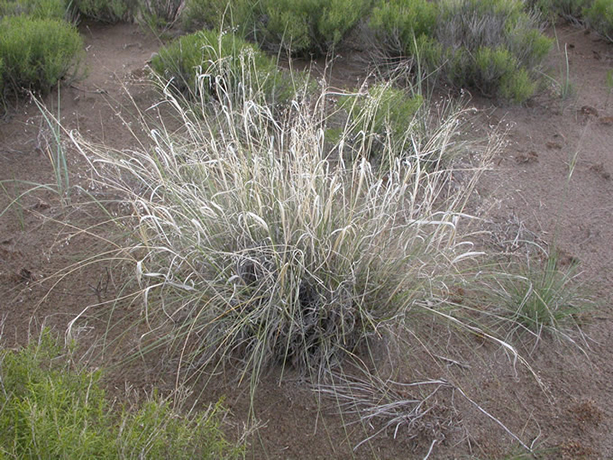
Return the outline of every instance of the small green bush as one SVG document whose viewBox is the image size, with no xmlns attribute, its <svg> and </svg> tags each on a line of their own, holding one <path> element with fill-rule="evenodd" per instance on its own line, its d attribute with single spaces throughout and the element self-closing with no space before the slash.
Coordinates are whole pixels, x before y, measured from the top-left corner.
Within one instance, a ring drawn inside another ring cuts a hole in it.
<svg viewBox="0 0 613 460">
<path fill-rule="evenodd" d="M 529 73 L 523 68 L 519 67 L 517 59 L 504 47 L 494 49 L 483 47 L 476 52 L 475 57 L 476 70 L 472 76 L 473 80 L 465 81 L 471 86 L 477 87 L 483 94 L 490 95 L 497 94 L 504 99 L 515 102 L 520 103 L 526 100 L 533 94 L 536 89 L 536 84 L 530 77 Z M 468 69 L 462 74 L 470 74 L 470 69 Z"/>
<path fill-rule="evenodd" d="M 67 459 L 90 458 L 110 459 L 131 458 L 178 458 L 182 459 L 201 458 L 239 458 L 241 449 L 228 443 L 221 432 L 219 417 L 223 410 L 219 404 L 209 410 L 186 416 L 173 410 L 169 401 L 156 397 L 150 398 L 134 410 L 112 410 L 100 385 L 101 371 L 91 372 L 77 365 L 72 358 L 72 351 L 62 348 L 49 332 L 44 332 L 39 340 L 18 351 L 0 350 L 0 448 L 0 458 L 62 458 Z"/>
<path fill-rule="evenodd" d="M 24 90 L 47 92 L 63 78 L 74 76 L 79 68 L 83 46 L 83 42 L 75 27 L 63 21 L 52 19 L 35 19 L 24 16 L 4 17 L 0 22 L 0 58 L 4 63 L 2 77 L 5 85 L 16 94 Z"/>
<path fill-rule="evenodd" d="M 231 33 L 220 33 L 215 30 L 198 32 L 193 34 L 184 36 L 163 48 L 159 52 L 152 60 L 152 68 L 160 75 L 172 82 L 173 87 L 182 93 L 190 93 L 198 96 L 202 87 L 207 94 L 214 94 L 216 84 L 222 83 L 228 79 L 240 79 L 240 60 L 245 58 L 245 54 L 251 54 L 254 58 L 255 65 L 263 75 L 276 71 L 275 64 L 254 45 Z M 206 81 L 203 86 L 200 81 L 203 77 Z"/>
<path fill-rule="evenodd" d="M 608 40 L 613 43 L 613 0 L 595 0 L 590 6 L 585 8 L 585 16 L 589 25 Z"/>
<path fill-rule="evenodd" d="M 40 19 L 45 18 L 51 18 L 62 19 L 66 17 L 67 11 L 69 6 L 65 0 L 0 0 L 0 17 L 7 16 L 27 15 L 31 17 Z"/>
<path fill-rule="evenodd" d="M 273 61 L 254 45 L 231 33 L 221 33 L 211 30 L 184 36 L 162 49 L 152 61 L 153 70 L 168 81 L 176 91 L 190 98 L 196 99 L 201 96 L 205 98 L 218 97 L 218 91 L 251 95 L 255 97 L 263 96 L 268 103 L 282 102 L 295 94 L 292 78 L 279 70 Z"/>
</svg>

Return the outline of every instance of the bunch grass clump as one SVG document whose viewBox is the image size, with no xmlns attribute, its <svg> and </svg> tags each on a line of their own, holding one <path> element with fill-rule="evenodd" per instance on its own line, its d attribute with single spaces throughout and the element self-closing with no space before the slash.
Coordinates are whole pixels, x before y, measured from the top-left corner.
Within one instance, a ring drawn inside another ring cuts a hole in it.
<svg viewBox="0 0 613 460">
<path fill-rule="evenodd" d="M 325 92 L 315 100 L 296 99 L 282 118 L 276 116 L 268 105 L 252 98 L 248 85 L 240 85 L 242 97 L 232 96 L 216 85 L 215 112 L 205 116 L 186 107 L 172 92 L 167 92 L 167 102 L 176 108 L 185 131 L 171 135 L 164 127 L 152 130 L 154 148 L 133 152 L 112 152 L 74 140 L 103 182 L 119 189 L 133 209 L 136 242 L 128 251 L 136 257 L 136 277 L 142 288 L 144 316 L 153 329 L 144 348 L 150 350 L 162 347 L 170 353 L 178 353 L 181 372 L 213 371 L 218 364 L 236 366 L 241 377 L 249 378 L 255 389 L 263 371 L 275 365 L 296 369 L 317 379 L 368 344 L 368 339 L 399 326 L 410 327 L 411 309 L 419 309 L 416 299 L 433 298 L 453 271 L 455 261 L 470 257 L 470 245 L 459 242 L 455 234 L 465 193 L 445 193 L 450 172 L 441 168 L 423 169 L 421 157 L 445 156 L 453 146 L 461 115 L 457 112 L 442 120 L 424 142 L 419 132 L 406 129 L 404 144 L 414 146 L 412 153 L 400 156 L 396 142 L 383 142 L 382 156 L 390 159 L 378 167 L 368 160 L 369 133 L 358 143 L 350 126 L 345 127 L 331 150 L 324 141 L 328 96 Z M 241 63 L 244 75 L 254 68 L 250 62 Z M 361 120 L 376 111 L 364 106 Z M 352 161 L 344 161 L 346 148 L 351 148 Z"/>
<path fill-rule="evenodd" d="M 74 349 L 62 347 L 49 331 L 43 331 L 38 341 L 31 341 L 26 347 L 19 350 L 0 349 L 0 380 L 2 384 L 0 395 L 0 455 L 4 458 L 91 458 L 114 459 L 143 458 L 239 458 L 243 449 L 226 441 L 220 428 L 223 409 L 219 404 L 209 409 L 182 415 L 176 408 L 181 407 L 180 394 L 173 405 L 170 400 L 153 395 L 134 407 L 126 405 L 122 408 L 112 407 L 101 386 L 101 372 L 88 370 L 75 360 Z"/>
<path fill-rule="evenodd" d="M 55 19 L 38 19 L 25 16 L 8 16 L 0 20 L 0 58 L 3 62 L 3 68 L 1 78 L 4 82 L 5 88 L 16 95 L 28 90 L 46 93 L 62 79 L 74 77 L 78 73 L 83 49 L 83 43 L 82 39 L 74 26 L 64 21 Z"/>
<path fill-rule="evenodd" d="M 565 269 L 560 267 L 560 261 L 556 253 L 552 253 L 541 263 L 529 260 L 507 268 L 493 277 L 494 283 L 488 285 L 487 291 L 494 307 L 492 311 L 498 315 L 511 335 L 527 332 L 539 338 L 543 331 L 556 334 L 577 324 L 578 315 L 585 310 L 591 303 L 576 281 L 577 269 L 576 265 L 571 265 Z"/>
</svg>

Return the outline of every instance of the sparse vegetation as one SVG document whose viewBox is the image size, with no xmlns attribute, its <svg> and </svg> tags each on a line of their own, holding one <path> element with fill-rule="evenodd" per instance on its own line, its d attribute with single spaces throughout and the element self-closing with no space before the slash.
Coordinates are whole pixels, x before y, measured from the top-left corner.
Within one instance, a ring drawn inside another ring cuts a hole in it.
<svg viewBox="0 0 613 460">
<path fill-rule="evenodd" d="M 195 411 L 190 414 L 180 414 L 174 407 L 181 407 L 180 396 L 172 407 L 169 401 L 154 395 L 135 407 L 114 407 L 109 403 L 101 386 L 101 371 L 88 371 L 74 360 L 74 350 L 63 348 L 48 331 L 42 333 L 38 341 L 31 341 L 27 347 L 19 350 L 0 349 L 0 455 L 4 458 L 63 458 L 67 459 L 90 458 L 119 459 L 146 458 L 179 458 L 184 459 L 201 458 L 212 459 L 240 457 L 242 449 L 227 442 L 220 428 L 224 409 L 219 404 L 206 410 Z"/>
</svg>

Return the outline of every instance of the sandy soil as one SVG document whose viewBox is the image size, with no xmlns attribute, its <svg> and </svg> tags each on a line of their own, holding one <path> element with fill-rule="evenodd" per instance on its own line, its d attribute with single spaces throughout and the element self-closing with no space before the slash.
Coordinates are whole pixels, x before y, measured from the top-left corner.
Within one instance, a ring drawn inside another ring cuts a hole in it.
<svg viewBox="0 0 613 460">
<path fill-rule="evenodd" d="M 545 336 L 534 352 L 528 343 L 525 350 L 545 389 L 535 384 L 535 377 L 523 369 L 513 369 L 503 352 L 469 343 L 461 345 L 484 349 L 467 370 L 454 372 L 466 392 L 484 402 L 482 406 L 546 458 L 613 458 L 613 315 L 610 307 L 613 279 L 613 98 L 605 85 L 606 72 L 613 67 L 613 47 L 582 30 L 563 26 L 557 30 L 559 48 L 551 54 L 551 67 L 563 69 L 563 46 L 567 45 L 575 94 L 566 101 L 547 93 L 537 96 L 525 107 L 493 107 L 489 101 L 475 100 L 474 131 L 477 135 L 489 126 L 508 126 L 508 142 L 479 186 L 476 210 L 496 236 L 488 244 L 507 245 L 507 250 L 520 251 L 524 239 L 560 250 L 564 263 L 578 262 L 582 271 L 579 278 L 598 300 L 598 306 L 583 322 L 585 352 Z M 43 189 L 23 195 L 0 219 L 0 313 L 4 326 L 2 340 L 9 345 L 23 343 L 45 323 L 61 332 L 86 307 L 115 298 L 126 276 L 121 265 L 111 263 L 81 264 L 92 254 L 114 249 L 113 243 L 91 235 L 105 233 L 106 216 L 79 204 L 88 194 L 75 188 L 70 204 L 62 203 L 57 195 Z M 423 458 L 436 439 L 430 458 L 511 458 L 518 444 L 498 425 L 466 401 L 457 401 L 452 427 L 437 431 L 446 437 L 425 432 L 410 441 L 405 431 L 380 435 L 371 445 L 352 451 L 355 441 L 365 436 L 362 428 L 351 427 L 346 433 L 333 410 L 318 410 L 317 402 L 298 376 L 279 385 L 275 375 L 268 376 L 257 401 L 260 430 L 252 440 L 250 458 Z M 80 29 L 86 41 L 88 77 L 60 91 L 61 122 L 66 128 L 79 130 L 85 137 L 120 149 L 139 144 L 126 125 L 138 128 L 135 105 L 143 111 L 156 101 L 156 92 L 147 84 L 146 63 L 159 46 L 157 39 L 131 25 L 106 26 L 84 23 Z M 50 132 L 35 104 L 24 103 L 13 109 L 7 119 L 0 123 L 0 179 L 16 181 L 0 193 L 0 210 L 32 184 L 54 183 L 48 156 Z M 172 365 L 150 356 L 146 361 L 107 374 L 109 392 L 120 394 L 124 386 L 173 388 Z M 86 322 L 77 330 L 90 358 L 109 365 L 114 361 L 96 353 L 93 336 L 104 327 L 109 314 L 94 307 L 85 314 Z M 247 390 L 220 386 L 200 396 L 207 402 L 224 393 L 237 431 L 247 412 Z M 67 148 L 72 185 L 80 185 L 96 198 L 106 191 L 89 189 L 87 164 L 71 149 Z M 57 108 L 58 94 L 51 94 L 45 101 L 53 114 Z M 441 405 L 454 395 L 441 391 Z M 131 315 L 128 310 L 116 313 L 115 319 Z M 119 349 L 135 345 L 120 342 Z M 520 244 L 511 244 L 516 235 Z"/>
</svg>

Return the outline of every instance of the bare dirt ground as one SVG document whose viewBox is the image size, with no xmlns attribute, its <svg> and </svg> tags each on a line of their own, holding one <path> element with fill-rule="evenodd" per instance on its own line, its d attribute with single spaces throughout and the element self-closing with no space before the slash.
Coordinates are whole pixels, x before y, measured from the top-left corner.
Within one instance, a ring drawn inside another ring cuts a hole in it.
<svg viewBox="0 0 613 460">
<path fill-rule="evenodd" d="M 534 376 L 521 369 L 514 370 L 504 352 L 487 350 L 489 359 L 475 359 L 463 375 L 465 391 L 481 401 L 484 407 L 545 458 L 613 459 L 613 313 L 611 309 L 613 274 L 613 99 L 606 85 L 606 72 L 613 67 L 613 47 L 585 31 L 564 26 L 557 29 L 559 48 L 551 54 L 551 67 L 563 69 L 566 43 L 575 95 L 565 100 L 542 93 L 524 107 L 493 107 L 489 101 L 475 100 L 474 131 L 479 136 L 490 126 L 508 126 L 508 142 L 478 188 L 477 208 L 487 227 L 497 235 L 488 244 L 507 244 L 509 250 L 522 250 L 522 240 L 531 240 L 560 251 L 563 263 L 579 262 L 581 280 L 597 299 L 597 308 L 584 319 L 585 351 L 545 336 L 534 351 L 530 342 L 524 350 L 544 387 L 536 386 Z M 0 218 L 0 313 L 3 323 L 2 341 L 9 346 L 24 342 L 44 324 L 64 332 L 69 322 L 86 307 L 113 299 L 127 276 L 117 264 L 81 264 L 86 258 L 114 247 L 89 233 L 105 234 L 103 222 L 108 218 L 78 204 L 88 195 L 75 191 L 69 204 L 62 203 L 56 194 L 43 189 L 23 195 Z M 154 37 L 131 25 L 108 26 L 84 23 L 80 29 L 86 41 L 88 77 L 60 90 L 61 123 L 68 129 L 78 129 L 86 138 L 118 148 L 129 148 L 139 143 L 124 122 L 137 130 L 134 103 L 143 111 L 156 101 L 156 93 L 147 82 L 145 65 L 160 44 Z M 427 434 L 407 441 L 405 432 L 383 434 L 371 445 L 352 451 L 362 428 L 341 429 L 339 416 L 318 406 L 310 391 L 297 379 L 279 385 L 273 374 L 263 386 L 257 404 L 261 428 L 251 441 L 249 458 L 424 458 L 432 444 Z M 50 132 L 35 104 L 25 103 L 15 107 L 0 125 L 0 180 L 15 180 L 0 192 L 0 210 L 33 185 L 55 182 L 48 155 Z M 465 401 L 457 403 L 454 428 L 447 431 L 446 440 L 438 439 L 429 458 L 511 458 L 517 444 L 494 422 Z M 152 358 L 108 374 L 107 383 L 111 394 L 120 394 L 125 386 L 172 388 L 173 378 L 170 367 Z M 236 427 L 245 418 L 249 401 L 247 391 L 219 386 L 219 392 L 201 395 L 206 402 L 224 393 Z M 78 331 L 86 349 L 109 317 L 95 308 L 85 314 L 88 320 Z M 73 149 L 67 148 L 72 185 L 89 186 L 87 165 Z M 45 100 L 52 113 L 57 110 L 57 92 Z M 89 190 L 95 197 L 105 191 Z M 563 79 L 554 69 L 552 76 Z"/>
</svg>

